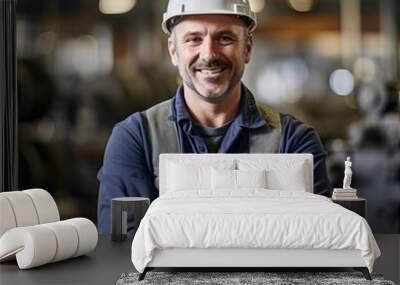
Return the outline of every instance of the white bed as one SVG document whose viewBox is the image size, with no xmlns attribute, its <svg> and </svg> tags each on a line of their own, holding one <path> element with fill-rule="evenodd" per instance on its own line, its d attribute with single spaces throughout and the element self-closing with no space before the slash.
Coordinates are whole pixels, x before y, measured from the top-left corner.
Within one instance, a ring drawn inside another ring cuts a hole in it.
<svg viewBox="0 0 400 285">
<path fill-rule="evenodd" d="M 132 244 L 132 262 L 143 278 L 147 270 L 156 267 L 303 267 L 352 267 L 361 269 L 367 279 L 372 271 L 374 260 L 381 254 L 366 220 L 358 215 L 332 202 L 328 198 L 313 194 L 313 160 L 310 154 L 209 154 L 205 155 L 189 154 L 162 154 L 160 158 L 160 197 L 153 202 L 139 226 Z"/>
</svg>

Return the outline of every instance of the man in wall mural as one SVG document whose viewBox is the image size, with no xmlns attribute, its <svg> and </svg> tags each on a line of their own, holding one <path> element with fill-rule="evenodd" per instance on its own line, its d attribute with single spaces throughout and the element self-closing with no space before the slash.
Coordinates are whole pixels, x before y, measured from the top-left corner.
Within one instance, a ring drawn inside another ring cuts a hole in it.
<svg viewBox="0 0 400 285">
<path fill-rule="evenodd" d="M 247 0 L 221 0 L 185 1 L 170 0 L 161 26 L 168 37 L 168 48 L 172 63 L 177 67 L 183 84 L 178 87 L 174 97 L 142 112 L 135 113 L 115 126 L 107 145 L 102 166 L 98 175 L 100 183 L 98 206 L 98 220 L 101 234 L 110 233 L 110 215 L 111 199 L 115 197 L 134 196 L 148 197 L 152 200 L 158 196 L 158 157 L 161 153 L 312 153 L 314 157 L 314 193 L 330 196 L 330 192 L 325 163 L 326 154 L 319 137 L 313 128 L 288 115 L 280 113 L 255 101 L 254 96 L 241 81 L 245 66 L 250 61 L 253 44 L 253 33 L 256 27 L 256 18 Z M 132 230 L 132 220 L 128 228 Z"/>
</svg>

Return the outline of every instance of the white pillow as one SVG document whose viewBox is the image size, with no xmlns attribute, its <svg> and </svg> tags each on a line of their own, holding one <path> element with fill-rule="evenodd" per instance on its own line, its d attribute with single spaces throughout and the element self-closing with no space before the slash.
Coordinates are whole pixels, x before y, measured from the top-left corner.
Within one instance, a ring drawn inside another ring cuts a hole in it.
<svg viewBox="0 0 400 285">
<path fill-rule="evenodd" d="M 267 173 L 267 188 L 277 190 L 300 191 L 305 191 L 309 188 L 308 173 L 307 165 L 305 161 L 300 161 L 287 159 L 287 160 L 278 159 L 273 161 L 269 160 L 257 159 L 237 159 L 238 170 L 245 170 L 249 171 L 254 170 L 266 169 Z"/>
<path fill-rule="evenodd" d="M 267 188 L 267 173 L 265 169 L 261 169 L 263 170 L 235 170 L 236 174 L 237 188 Z"/>
<path fill-rule="evenodd" d="M 237 185 L 236 180 L 236 170 L 222 169 L 218 169 L 212 168 L 211 172 L 212 174 L 211 178 L 212 184 L 211 188 L 214 190 L 223 190 L 221 189 L 228 190 L 235 190 Z"/>
<path fill-rule="evenodd" d="M 245 170 L 235 170 L 217 169 L 213 168 L 211 171 L 212 175 L 211 174 L 212 190 L 239 190 L 242 188 L 266 188 L 266 173 L 265 169 L 261 170 L 253 170 L 249 171 Z"/>
<path fill-rule="evenodd" d="M 235 160 L 225 161 L 224 160 L 218 161 L 214 161 L 214 163 L 208 161 L 193 163 L 189 161 L 185 160 L 169 160 L 166 165 L 167 175 L 166 179 L 167 191 L 179 191 L 202 190 L 211 190 L 211 169 L 235 169 Z"/>
<path fill-rule="evenodd" d="M 211 167 L 187 166 L 180 164 L 173 163 L 169 163 L 167 171 L 168 171 L 168 175 L 167 182 L 168 191 L 181 191 L 199 189 L 210 189 L 210 175 Z"/>
</svg>

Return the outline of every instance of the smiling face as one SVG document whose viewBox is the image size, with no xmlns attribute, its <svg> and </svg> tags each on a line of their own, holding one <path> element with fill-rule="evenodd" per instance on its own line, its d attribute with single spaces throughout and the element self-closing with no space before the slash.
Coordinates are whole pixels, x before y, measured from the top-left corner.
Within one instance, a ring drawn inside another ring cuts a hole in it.
<svg viewBox="0 0 400 285">
<path fill-rule="evenodd" d="M 245 64 L 249 62 L 252 45 L 252 37 L 248 33 L 247 29 L 243 21 L 233 16 L 223 15 L 197 15 L 186 17 L 174 27 L 168 42 L 168 46 L 173 64 L 178 67 L 179 73 L 182 78 L 185 92 L 193 93 L 199 96 L 208 102 L 219 101 L 229 96 L 233 90 L 240 90 L 240 80 L 243 74 Z"/>
</svg>

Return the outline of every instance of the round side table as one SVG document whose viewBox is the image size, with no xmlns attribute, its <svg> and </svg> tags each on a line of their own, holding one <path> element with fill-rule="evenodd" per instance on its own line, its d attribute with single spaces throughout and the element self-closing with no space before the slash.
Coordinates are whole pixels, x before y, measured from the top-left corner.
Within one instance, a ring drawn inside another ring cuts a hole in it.
<svg viewBox="0 0 400 285">
<path fill-rule="evenodd" d="M 150 199 L 142 197 L 122 197 L 118 198 L 113 198 L 111 202 L 111 226 L 112 232 L 111 237 L 112 241 L 124 241 L 127 237 L 127 224 L 128 212 L 132 212 L 134 219 L 134 233 L 135 233 L 150 204 Z"/>
</svg>

